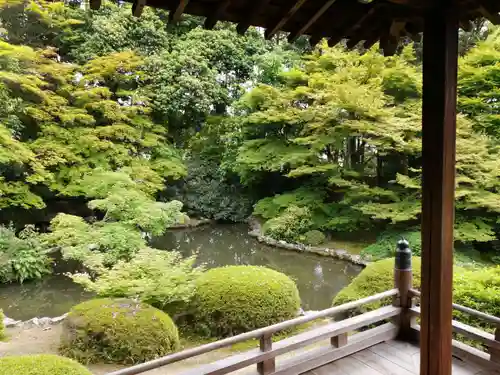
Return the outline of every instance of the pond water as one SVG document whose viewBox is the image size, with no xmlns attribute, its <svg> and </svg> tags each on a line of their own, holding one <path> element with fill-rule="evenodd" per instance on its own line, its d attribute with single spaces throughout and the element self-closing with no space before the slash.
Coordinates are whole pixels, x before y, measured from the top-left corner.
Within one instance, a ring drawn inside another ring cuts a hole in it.
<svg viewBox="0 0 500 375">
<path fill-rule="evenodd" d="M 187 256 L 198 253 L 198 263 L 204 263 L 209 268 L 227 265 L 263 265 L 285 273 L 296 281 L 299 289 L 304 310 L 317 310 L 329 307 L 333 297 L 361 271 L 360 267 L 346 262 L 324 257 L 279 249 L 263 245 L 247 234 L 249 228 L 243 224 L 219 225 L 170 231 L 165 235 L 152 241 L 152 247 L 169 250 L 176 250 Z M 60 274 L 46 278 L 40 282 L 8 285 L 0 288 L 0 307 L 10 318 L 24 320 L 37 316 L 56 316 L 66 313 L 74 304 L 92 297 L 69 279 Z"/>
</svg>

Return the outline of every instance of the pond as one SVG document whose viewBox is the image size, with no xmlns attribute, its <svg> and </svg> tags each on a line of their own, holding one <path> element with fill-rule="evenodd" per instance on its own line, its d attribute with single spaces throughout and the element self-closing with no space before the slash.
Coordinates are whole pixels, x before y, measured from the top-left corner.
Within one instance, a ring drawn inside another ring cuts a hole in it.
<svg viewBox="0 0 500 375">
<path fill-rule="evenodd" d="M 152 247 L 169 250 L 176 250 L 187 256 L 198 253 L 198 263 L 204 263 L 209 268 L 227 265 L 263 265 L 285 273 L 296 281 L 299 289 L 304 310 L 317 310 L 329 307 L 333 297 L 361 271 L 360 267 L 346 262 L 320 256 L 301 253 L 270 247 L 260 243 L 248 235 L 248 227 L 243 224 L 218 225 L 168 231 L 165 236 L 152 240 Z M 57 316 L 65 313 L 75 304 L 92 296 L 63 275 L 58 274 L 35 283 L 16 284 L 0 287 L 0 307 L 9 318 L 26 320 L 36 316 Z"/>
</svg>

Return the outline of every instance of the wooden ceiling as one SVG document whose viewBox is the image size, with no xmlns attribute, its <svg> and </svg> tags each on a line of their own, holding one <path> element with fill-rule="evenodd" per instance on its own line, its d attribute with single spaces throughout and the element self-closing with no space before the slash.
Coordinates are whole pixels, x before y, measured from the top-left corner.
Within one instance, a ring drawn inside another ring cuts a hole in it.
<svg viewBox="0 0 500 375">
<path fill-rule="evenodd" d="M 366 49 L 379 41 L 386 54 L 394 54 L 399 38 L 417 36 L 423 29 L 423 15 L 438 0 L 126 0 L 133 3 L 132 10 L 135 16 L 140 16 L 145 6 L 148 6 L 170 10 L 170 22 L 177 22 L 183 13 L 206 17 L 205 28 L 212 29 L 218 20 L 236 23 L 238 32 L 242 34 L 251 26 L 264 27 L 266 38 L 270 38 L 280 31 L 288 32 L 290 42 L 302 35 L 309 35 L 311 43 L 315 44 L 323 38 L 328 38 L 331 47 L 346 38 L 348 46 L 353 47 L 363 40 Z M 489 19 L 493 24 L 500 24 L 500 0 L 454 0 L 459 16 L 461 27 L 466 30 L 470 29 L 470 21 L 482 17 Z M 90 0 L 90 4 L 93 9 L 99 8 L 103 0 Z"/>
</svg>

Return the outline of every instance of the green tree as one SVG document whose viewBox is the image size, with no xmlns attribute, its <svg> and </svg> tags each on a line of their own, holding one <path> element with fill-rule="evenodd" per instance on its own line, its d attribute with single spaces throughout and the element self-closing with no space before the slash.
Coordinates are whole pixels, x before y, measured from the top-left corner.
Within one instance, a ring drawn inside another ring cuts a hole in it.
<svg viewBox="0 0 500 375">
<path fill-rule="evenodd" d="M 309 209 L 311 213 L 312 229 L 336 231 L 354 230 L 371 226 L 379 228 L 395 225 L 407 229 L 419 223 L 421 174 L 421 128 L 420 112 L 421 80 L 410 45 L 398 55 L 390 58 L 383 58 L 375 48 L 362 55 L 339 48 L 324 48 L 305 59 L 303 68 L 283 72 L 284 86 L 259 85 L 243 98 L 239 106 L 243 140 L 237 154 L 234 169 L 250 187 L 256 179 L 266 180 L 269 185 L 284 178 L 288 181 L 286 191 L 280 195 L 260 201 L 256 206 L 255 213 L 270 220 L 265 227 L 272 234 L 274 223 L 289 222 L 287 207 L 292 205 Z M 471 122 L 461 117 L 458 122 L 457 157 L 457 208 L 456 239 L 465 242 L 486 242 L 495 239 L 498 192 L 499 151 L 494 140 L 473 131 Z"/>
</svg>

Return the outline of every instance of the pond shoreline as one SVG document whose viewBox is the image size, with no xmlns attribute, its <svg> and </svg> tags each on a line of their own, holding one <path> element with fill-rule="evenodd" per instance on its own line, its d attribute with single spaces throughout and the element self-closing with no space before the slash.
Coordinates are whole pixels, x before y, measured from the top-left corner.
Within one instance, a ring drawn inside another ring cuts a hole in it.
<svg viewBox="0 0 500 375">
<path fill-rule="evenodd" d="M 337 250 L 327 253 L 322 249 L 311 248 L 274 242 L 264 236 L 259 240 L 258 236 L 248 234 L 251 229 L 247 223 L 230 224 L 199 225 L 195 228 L 191 226 L 187 228 L 170 230 L 163 236 L 152 239 L 151 246 L 161 250 L 178 251 L 184 257 L 196 256 L 197 264 L 206 264 L 208 269 L 234 265 L 248 265 L 269 267 L 287 275 L 295 281 L 301 295 L 302 307 L 305 311 L 325 309 L 329 307 L 329 301 L 361 271 L 362 266 L 345 251 Z M 82 287 L 64 275 L 78 270 L 77 265 L 58 260 L 56 272 L 40 281 L 6 285 L 1 288 L 0 307 L 9 318 L 26 327 L 50 324 L 48 317 L 60 317 L 69 311 L 71 307 L 83 301 L 93 298 L 92 294 L 84 291 Z M 43 317 L 33 322 L 21 323 L 28 321 L 34 317 Z M 335 248 L 335 244 L 325 246 Z"/>
<path fill-rule="evenodd" d="M 340 260 L 346 261 L 359 266 L 366 267 L 370 262 L 364 259 L 361 255 L 351 254 L 346 250 L 342 249 L 334 249 L 322 247 L 310 246 L 303 244 L 295 243 L 291 243 L 281 240 L 276 240 L 263 234 L 262 227 L 259 221 L 255 217 L 250 217 L 247 221 L 251 230 L 247 233 L 251 236 L 255 238 L 261 243 L 277 248 L 299 252 L 304 252 L 329 257 Z"/>
</svg>

